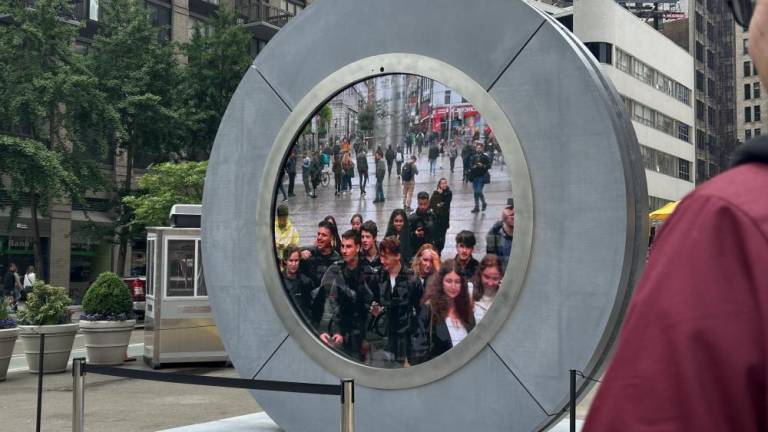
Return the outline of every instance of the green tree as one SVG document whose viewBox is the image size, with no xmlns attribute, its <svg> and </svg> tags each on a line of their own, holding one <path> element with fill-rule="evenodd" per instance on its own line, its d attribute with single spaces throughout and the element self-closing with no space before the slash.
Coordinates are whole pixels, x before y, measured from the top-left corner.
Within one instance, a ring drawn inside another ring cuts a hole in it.
<svg viewBox="0 0 768 432">
<path fill-rule="evenodd" d="M 193 160 L 207 160 L 222 117 L 234 92 L 252 60 L 249 52 L 250 35 L 242 26 L 238 25 L 233 14 L 225 8 L 222 8 L 203 25 L 196 25 L 191 41 L 181 47 L 189 62 L 183 70 L 182 101 L 182 111 L 186 124 L 185 130 L 190 134 L 186 138 L 185 153 L 186 157 Z"/>
<path fill-rule="evenodd" d="M 8 180 L 8 189 L 7 193 L 11 199 L 11 222 L 15 221 L 19 214 L 24 204 L 29 204 L 32 216 L 32 224 L 34 240 L 33 247 L 36 268 L 43 269 L 42 250 L 39 222 L 36 216 L 38 212 L 45 213 L 52 200 L 79 193 L 79 183 L 73 175 L 65 169 L 62 154 L 48 148 L 39 141 L 0 134 L 0 170 Z M 0 181 L 0 190 L 4 186 Z"/>
<path fill-rule="evenodd" d="M 166 163 L 152 165 L 148 170 L 139 180 L 139 191 L 124 198 L 123 202 L 133 211 L 132 225 L 142 229 L 146 226 L 166 225 L 171 208 L 175 204 L 197 204 L 202 203 L 203 186 L 208 161 L 198 162 Z"/>
<path fill-rule="evenodd" d="M 107 131 L 116 124 L 116 116 L 106 102 L 105 95 L 97 90 L 95 76 L 84 67 L 83 58 L 72 50 L 78 28 L 75 22 L 63 18 L 71 16 L 71 3 L 66 0 L 37 0 L 31 8 L 25 0 L 5 0 L 0 3 L 0 14 L 8 14 L 10 25 L 0 25 L 0 137 L 2 141 L 0 171 L 11 179 L 11 225 L 15 222 L 22 207 L 29 206 L 31 210 L 36 265 L 42 270 L 39 212 L 45 212 L 53 199 L 82 201 L 85 192 L 103 187 L 103 179 L 96 163 L 106 155 Z"/>
<path fill-rule="evenodd" d="M 180 71 L 171 45 L 162 43 L 158 30 L 152 26 L 148 11 L 142 1 L 115 0 L 102 3 L 103 19 L 87 57 L 89 69 L 98 77 L 98 86 L 107 96 L 119 119 L 118 125 L 112 132 L 112 140 L 126 155 L 126 175 L 118 195 L 123 196 L 131 193 L 134 168 L 137 159 L 167 160 L 172 152 L 178 151 L 180 139 L 183 135 L 178 115 L 175 109 L 174 95 L 180 80 Z M 115 232 L 119 246 L 118 268 L 124 268 L 128 241 L 135 234 L 126 223 L 129 218 L 128 211 L 118 202 L 118 223 Z"/>
</svg>

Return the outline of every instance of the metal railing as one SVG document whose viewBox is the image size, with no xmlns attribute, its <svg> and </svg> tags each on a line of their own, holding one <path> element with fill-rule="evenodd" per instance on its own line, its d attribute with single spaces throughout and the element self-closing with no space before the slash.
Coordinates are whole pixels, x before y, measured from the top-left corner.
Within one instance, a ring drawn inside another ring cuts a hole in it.
<svg viewBox="0 0 768 432">
<path fill-rule="evenodd" d="M 73 403 L 72 432 L 84 432 L 85 418 L 84 410 L 85 390 L 85 378 L 87 373 L 153 381 L 231 388 L 339 396 L 341 400 L 341 432 L 354 432 L 354 380 L 342 379 L 339 385 L 246 379 L 202 376 L 131 369 L 118 367 L 95 365 L 89 365 L 84 358 L 75 358 L 72 366 L 73 384 Z"/>
<path fill-rule="evenodd" d="M 265 22 L 273 25 L 277 27 L 282 27 L 295 16 L 293 13 L 268 4 L 263 3 L 257 0 L 238 0 L 236 4 L 236 9 L 237 13 L 244 21 L 244 23 L 261 22 Z"/>
</svg>

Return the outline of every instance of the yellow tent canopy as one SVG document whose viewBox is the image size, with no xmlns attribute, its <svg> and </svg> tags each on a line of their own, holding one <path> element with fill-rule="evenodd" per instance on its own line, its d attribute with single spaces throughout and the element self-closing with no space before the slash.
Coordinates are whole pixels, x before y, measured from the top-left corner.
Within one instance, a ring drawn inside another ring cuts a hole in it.
<svg viewBox="0 0 768 432">
<path fill-rule="evenodd" d="M 654 211 L 649 214 L 649 219 L 656 222 L 665 221 L 673 212 L 678 204 L 679 201 L 673 201 Z"/>
</svg>

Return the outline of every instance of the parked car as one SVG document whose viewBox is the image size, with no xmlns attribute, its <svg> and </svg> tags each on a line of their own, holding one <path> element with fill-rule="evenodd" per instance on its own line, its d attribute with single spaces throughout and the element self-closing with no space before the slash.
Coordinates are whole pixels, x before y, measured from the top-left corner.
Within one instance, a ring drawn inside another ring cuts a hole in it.
<svg viewBox="0 0 768 432">
<path fill-rule="evenodd" d="M 133 304 L 133 309 L 137 320 L 143 320 L 145 315 L 146 301 L 145 295 L 146 277 L 144 276 L 139 276 L 137 277 L 126 277 L 122 278 L 123 282 L 127 285 L 130 291 Z"/>
</svg>

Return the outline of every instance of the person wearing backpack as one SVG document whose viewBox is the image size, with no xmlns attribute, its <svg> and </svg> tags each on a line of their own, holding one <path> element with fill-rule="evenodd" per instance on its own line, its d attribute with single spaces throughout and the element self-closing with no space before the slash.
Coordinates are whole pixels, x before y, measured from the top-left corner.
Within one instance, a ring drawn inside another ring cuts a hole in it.
<svg viewBox="0 0 768 432">
<path fill-rule="evenodd" d="M 396 165 L 397 163 L 396 169 L 397 175 L 400 176 L 401 174 L 401 169 L 403 164 L 405 160 L 403 152 L 402 147 L 398 146 L 397 149 L 395 157 Z"/>
<path fill-rule="evenodd" d="M 403 187 L 403 206 L 405 210 L 409 211 L 411 210 L 410 206 L 415 184 L 415 175 L 419 174 L 416 164 L 416 156 L 412 155 L 409 162 L 408 162 L 402 167 L 401 176 Z"/>
</svg>

